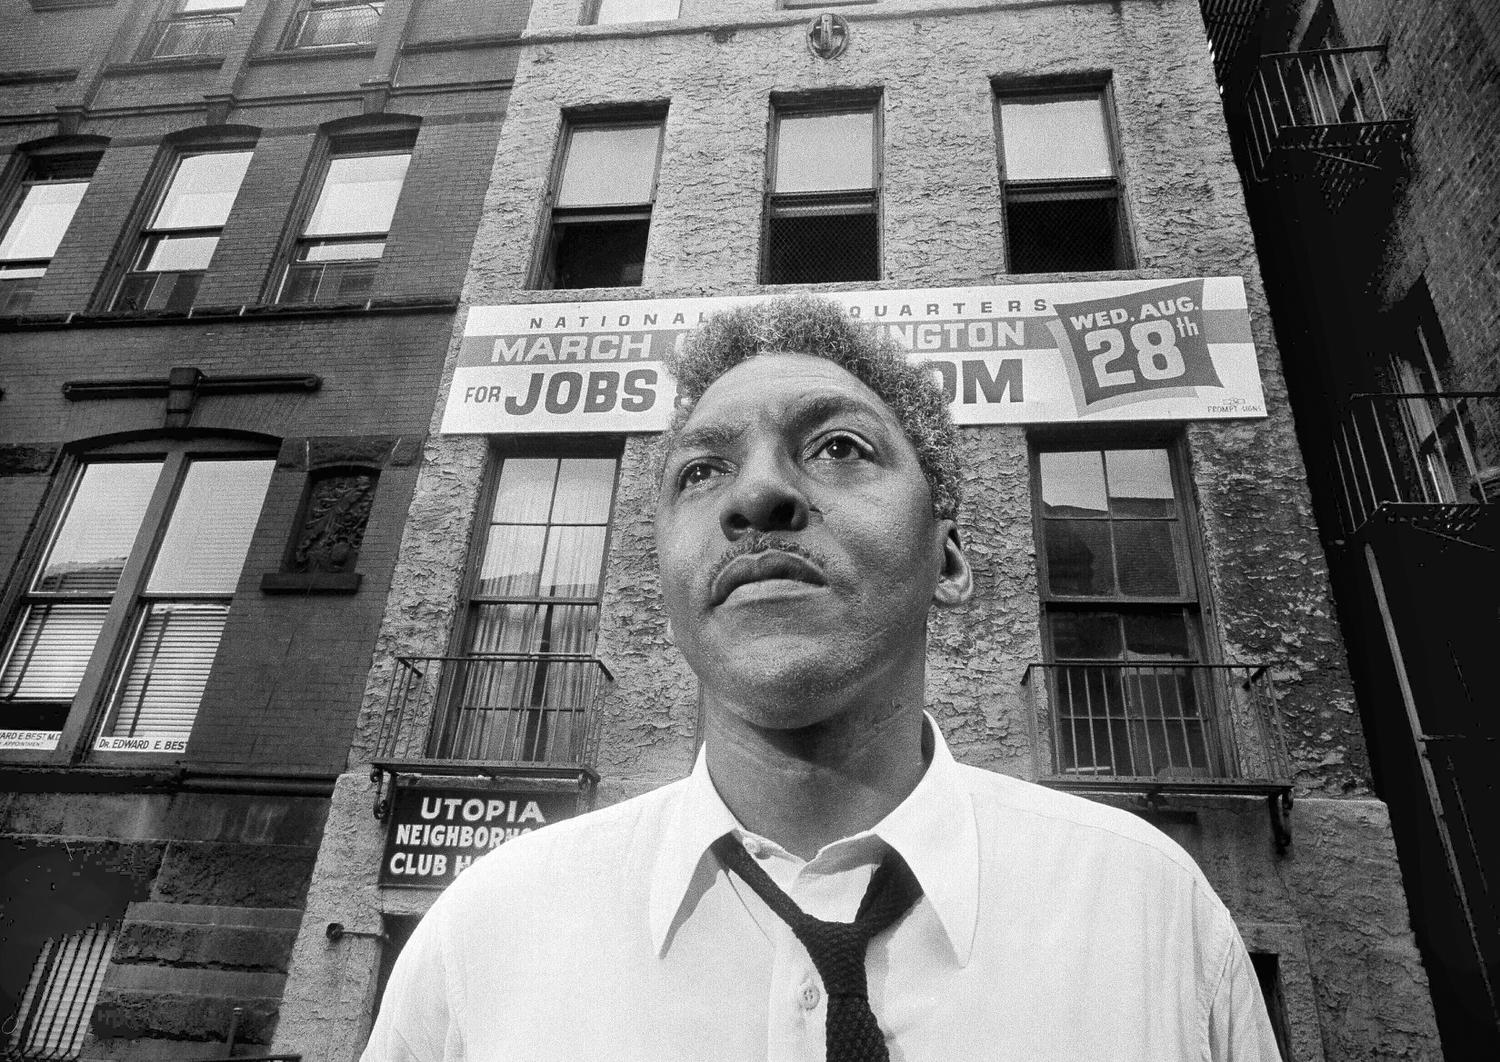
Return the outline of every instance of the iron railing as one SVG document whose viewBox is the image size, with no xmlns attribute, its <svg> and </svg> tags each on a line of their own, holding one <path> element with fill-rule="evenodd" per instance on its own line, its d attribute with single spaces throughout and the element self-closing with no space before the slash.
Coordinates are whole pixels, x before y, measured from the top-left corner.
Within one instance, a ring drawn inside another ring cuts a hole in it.
<svg viewBox="0 0 1500 1062">
<path fill-rule="evenodd" d="M 148 32 L 140 53 L 141 59 L 159 59 L 195 56 L 216 56 L 224 54 L 236 19 L 228 14 L 203 14 L 156 21 Z"/>
<path fill-rule="evenodd" d="M 191 308 L 203 279 L 203 270 L 170 272 L 133 271 L 126 274 L 112 306 L 115 311 L 185 311 Z"/>
<path fill-rule="evenodd" d="M 291 48 L 310 48 L 373 43 L 380 19 L 383 4 L 378 2 L 345 4 L 335 3 L 316 3 L 299 13 L 295 21 L 287 46 Z"/>
<path fill-rule="evenodd" d="M 289 265 L 278 301 L 284 304 L 310 304 L 364 300 L 369 297 L 379 263 L 378 259 L 336 262 L 300 263 Z"/>
<path fill-rule="evenodd" d="M 597 759 L 599 736 L 598 698 L 614 680 L 607 667 L 594 656 L 562 653 L 535 653 L 397 658 L 379 740 L 377 762 L 478 763 L 592 767 Z"/>
<path fill-rule="evenodd" d="M 0 316 L 25 314 L 40 284 L 45 265 L 39 269 L 0 269 Z"/>
<path fill-rule="evenodd" d="M 1500 502 L 1500 391 L 1357 394 L 1352 396 L 1336 432 L 1334 447 L 1340 489 L 1339 500 L 1344 531 L 1353 535 L 1379 513 L 1398 518 L 1413 518 L 1449 524 L 1448 533 L 1459 534 L 1482 515 L 1482 507 Z"/>
<path fill-rule="evenodd" d="M 1248 151 L 1252 178 L 1263 181 L 1279 173 L 1311 171 L 1322 180 L 1329 195 L 1341 197 L 1363 178 L 1381 169 L 1396 150 L 1410 137 L 1411 120 L 1396 118 L 1389 109 L 1376 70 L 1385 50 L 1382 46 L 1333 48 L 1264 55 L 1250 85 L 1245 106 L 1249 126 Z"/>
<path fill-rule="evenodd" d="M 1290 789 L 1291 766 L 1269 668 L 1252 664 L 1149 663 L 1083 660 L 1029 666 L 1023 679 L 1032 712 L 1035 773 L 1039 781 L 1064 788 L 1250 792 L 1267 793 Z"/>
</svg>

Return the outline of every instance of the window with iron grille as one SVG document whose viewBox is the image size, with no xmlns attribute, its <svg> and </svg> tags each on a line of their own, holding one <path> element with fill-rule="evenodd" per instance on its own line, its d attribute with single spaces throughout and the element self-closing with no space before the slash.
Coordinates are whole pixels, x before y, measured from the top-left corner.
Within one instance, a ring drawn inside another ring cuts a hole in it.
<svg viewBox="0 0 1500 1062">
<path fill-rule="evenodd" d="M 153 311 L 185 311 L 192 306 L 246 172 L 252 154 L 251 150 L 182 153 L 173 160 L 171 175 L 142 232 L 112 306 L 116 310 Z"/>
<path fill-rule="evenodd" d="M 401 146 L 356 152 L 335 152 L 328 160 L 319 189 L 293 249 L 277 301 L 284 303 L 319 303 L 368 299 L 411 159 L 410 136 L 405 136 Z"/>
<path fill-rule="evenodd" d="M 137 57 L 143 59 L 162 59 L 204 56 L 220 56 L 224 54 L 239 11 L 244 7 L 244 0 L 171 0 L 162 16 L 148 30 Z"/>
<path fill-rule="evenodd" d="M 1034 450 L 1033 473 L 1045 646 L 1052 683 L 1056 768 L 1062 775 L 1133 777 L 1192 776 L 1216 773 L 1220 754 L 1213 710 L 1214 695 L 1197 665 L 1204 662 L 1197 569 L 1184 484 L 1175 447 L 1122 447 L 1108 449 L 1051 447 Z"/>
<path fill-rule="evenodd" d="M 90 460 L 80 465 L 0 655 L 0 728 L 11 733 L 11 748 L 69 755 L 75 737 L 91 736 L 96 751 L 182 753 L 191 731 L 274 464 L 270 458 L 236 454 L 193 454 L 176 449 L 170 453 Z"/>
<path fill-rule="evenodd" d="M 872 101 L 849 106 L 812 108 L 800 105 L 775 108 L 772 125 L 771 161 L 761 282 L 775 284 L 878 280 L 880 275 L 878 144 L 878 109 Z"/>
<path fill-rule="evenodd" d="M 602 573 L 619 460 L 617 445 L 579 445 L 564 451 L 529 450 L 504 456 L 496 473 L 486 519 L 478 536 L 463 634 L 465 661 L 450 679 L 445 718 L 434 729 L 434 757 L 441 759 L 571 762 L 581 750 L 585 723 L 598 673 L 593 657 L 599 621 Z"/>
<path fill-rule="evenodd" d="M 1007 240 L 1007 269 L 1013 273 L 1097 271 L 1130 268 L 1132 261 L 1105 92 L 1097 91 L 1001 96 L 998 103 Z"/>
<path fill-rule="evenodd" d="M 596 25 L 675 20 L 679 15 L 681 0 L 597 0 L 591 21 Z"/>
<path fill-rule="evenodd" d="M 629 120 L 602 124 L 577 122 L 565 130 L 562 159 L 536 286 L 542 288 L 585 288 L 641 285 L 662 142 L 663 118 Z"/>
<path fill-rule="evenodd" d="M 3 1057 L 16 1062 L 65 1062 L 79 1057 L 117 935 L 117 926 L 105 922 L 72 934 L 48 939 L 34 962 Z"/>
<path fill-rule="evenodd" d="M 291 49 L 302 49 L 352 45 L 368 45 L 374 42 L 383 8 L 383 0 L 310 0 L 296 12 L 289 27 L 284 47 Z"/>
<path fill-rule="evenodd" d="M 82 155 L 41 155 L 29 158 L 12 209 L 0 229 L 0 315 L 25 313 L 87 189 L 98 159 L 96 154 Z"/>
</svg>

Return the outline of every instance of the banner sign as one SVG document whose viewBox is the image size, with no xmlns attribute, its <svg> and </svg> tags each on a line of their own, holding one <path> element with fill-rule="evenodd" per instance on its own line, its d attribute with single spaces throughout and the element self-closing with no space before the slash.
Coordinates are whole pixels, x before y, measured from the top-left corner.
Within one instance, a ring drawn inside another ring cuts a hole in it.
<svg viewBox="0 0 1500 1062">
<path fill-rule="evenodd" d="M 379 877 L 380 886 L 441 889 L 453 881 L 461 870 L 491 849 L 544 825 L 576 815 L 578 796 L 570 793 L 496 791 L 467 788 L 420 788 L 398 786 L 393 794 L 389 826 Z"/>
<path fill-rule="evenodd" d="M 829 293 L 855 319 L 884 333 L 931 370 L 946 392 L 959 425 L 1257 418 L 1267 415 L 1241 277 L 1174 279 Z M 477 306 L 470 309 L 441 429 L 445 433 L 577 433 L 662 431 L 668 425 L 677 391 L 662 362 L 694 326 L 716 311 L 776 297 L 771 294 L 709 298 Z"/>
</svg>

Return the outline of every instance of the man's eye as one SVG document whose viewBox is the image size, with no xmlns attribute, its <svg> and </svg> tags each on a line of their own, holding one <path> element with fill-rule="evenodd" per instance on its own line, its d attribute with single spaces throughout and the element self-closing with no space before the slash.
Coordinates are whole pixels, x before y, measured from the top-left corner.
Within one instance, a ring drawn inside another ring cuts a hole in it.
<svg viewBox="0 0 1500 1062">
<path fill-rule="evenodd" d="M 719 469 L 707 462 L 697 461 L 688 464 L 679 472 L 678 479 L 679 489 L 703 483 L 721 474 Z"/>
<path fill-rule="evenodd" d="M 814 458 L 841 462 L 860 459 L 868 456 L 868 448 L 859 440 L 847 434 L 838 434 L 825 439 L 819 444 L 813 454 Z"/>
</svg>

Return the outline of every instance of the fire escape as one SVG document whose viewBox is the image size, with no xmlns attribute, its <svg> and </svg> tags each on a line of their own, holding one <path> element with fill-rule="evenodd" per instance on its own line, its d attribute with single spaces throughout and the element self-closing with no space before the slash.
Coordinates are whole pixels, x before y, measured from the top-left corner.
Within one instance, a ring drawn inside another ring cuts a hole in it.
<svg viewBox="0 0 1500 1062">
<path fill-rule="evenodd" d="M 1493 658 L 1500 642 L 1500 397 L 1493 380 L 1451 369 L 1436 343 L 1376 327 L 1364 342 L 1349 343 L 1351 318 L 1384 314 L 1386 307 L 1360 301 L 1377 265 L 1377 237 L 1385 230 L 1406 167 L 1413 123 L 1388 96 L 1386 47 L 1345 40 L 1332 8 L 1251 0 L 1200 0 L 1218 78 L 1258 228 L 1268 235 L 1267 287 L 1289 338 L 1284 354 L 1302 382 L 1292 390 L 1301 420 L 1330 447 L 1307 455 L 1315 490 L 1323 500 L 1331 567 L 1342 576 L 1340 608 L 1361 689 L 1367 739 L 1398 835 L 1412 911 L 1431 976 L 1445 1036 L 1495 1035 L 1500 997 L 1500 824 L 1493 815 L 1500 733 L 1492 682 Z M 1263 42 L 1279 44 L 1295 31 L 1324 46 L 1262 53 Z"/>
</svg>

